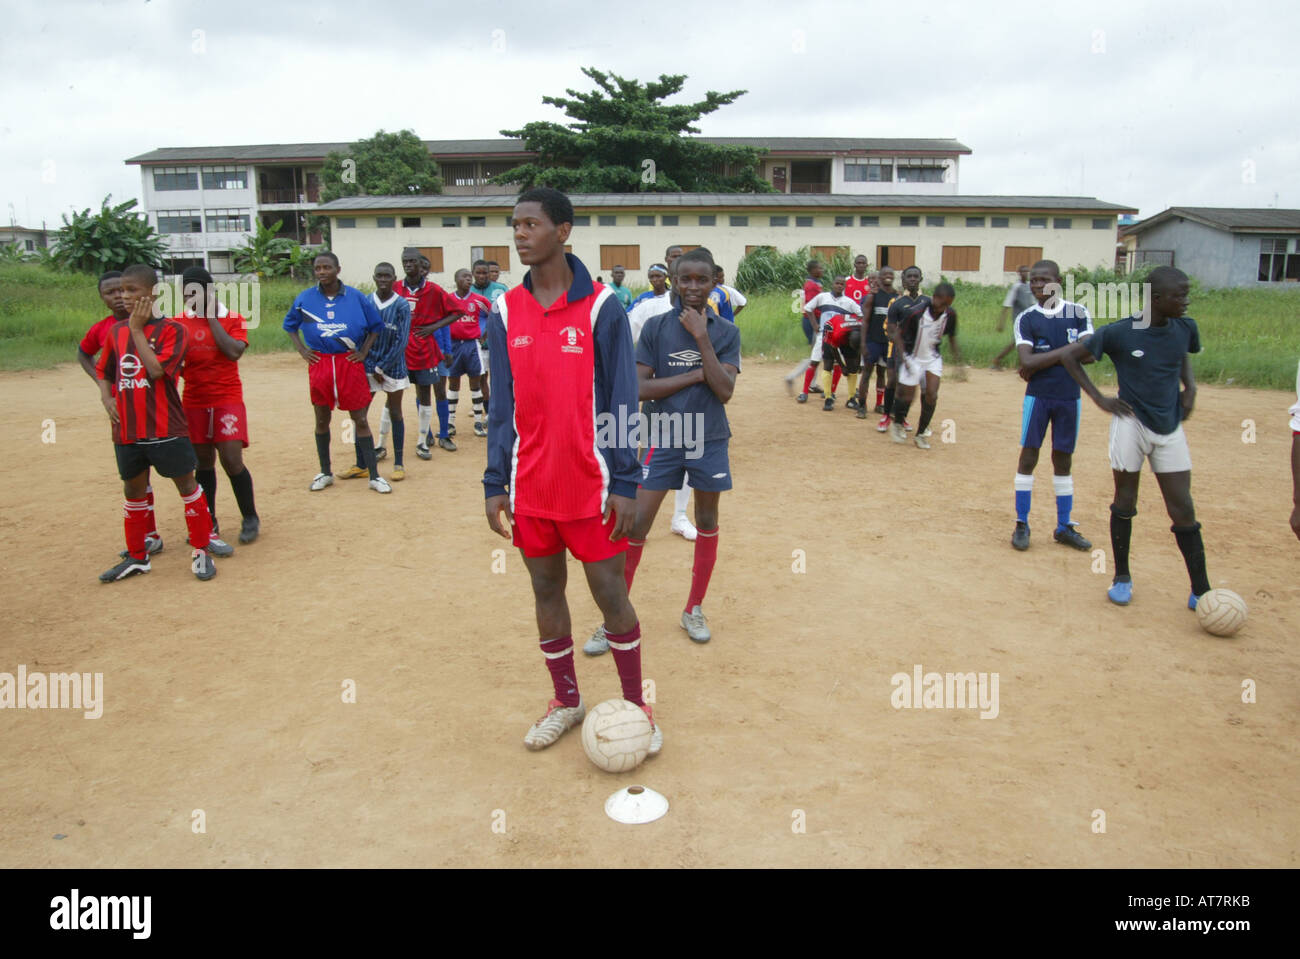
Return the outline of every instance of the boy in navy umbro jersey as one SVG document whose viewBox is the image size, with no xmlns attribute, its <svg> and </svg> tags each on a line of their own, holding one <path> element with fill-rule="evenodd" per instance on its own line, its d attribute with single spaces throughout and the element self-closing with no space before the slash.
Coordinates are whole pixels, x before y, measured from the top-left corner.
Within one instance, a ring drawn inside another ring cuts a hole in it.
<svg viewBox="0 0 1300 959">
<path fill-rule="evenodd" d="M 1148 458 L 1157 480 L 1191 583 L 1187 608 L 1195 610 L 1199 598 L 1210 589 L 1200 523 L 1196 519 L 1192 497 L 1190 452 L 1181 423 L 1192 415 L 1196 390 L 1189 355 L 1201 351 L 1197 322 L 1186 315 L 1190 283 L 1185 273 L 1172 267 L 1157 267 L 1148 278 L 1150 297 L 1145 313 L 1099 327 L 1088 340 L 1068 346 L 1061 360 L 1082 389 L 1104 410 L 1112 414 L 1109 449 L 1115 489 L 1110 528 L 1116 575 L 1107 596 L 1116 605 L 1128 605 L 1134 592 L 1129 567 L 1129 551 L 1142 465 Z M 1104 397 L 1081 369 L 1080 361 L 1098 360 L 1106 354 L 1115 366 L 1119 387 L 1119 397 Z"/>
<path fill-rule="evenodd" d="M 299 353 L 309 366 L 309 392 L 315 415 L 315 438 L 321 470 L 308 487 L 315 492 L 333 484 L 329 454 L 331 413 L 335 407 L 347 412 L 355 424 L 355 442 L 361 449 L 372 491 L 390 494 L 392 486 L 378 474 L 373 441 L 366 415 L 371 396 L 363 362 L 384 325 L 371 298 L 340 282 L 338 256 L 327 251 L 316 255 L 312 267 L 318 283 L 297 295 L 282 324 Z"/>
<path fill-rule="evenodd" d="M 1084 551 L 1092 550 L 1092 543 L 1081 536 L 1071 518 L 1073 501 L 1072 456 L 1075 448 L 1081 416 L 1080 387 L 1060 363 L 1061 350 L 1092 335 L 1093 327 L 1085 308 L 1060 298 L 1060 271 L 1054 260 L 1039 260 L 1029 271 L 1029 286 L 1037 304 L 1020 312 L 1013 321 L 1013 336 L 1019 355 L 1021 375 L 1028 381 L 1022 415 L 1021 448 L 1014 484 L 1017 520 L 1011 543 L 1018 550 L 1027 550 L 1030 543 L 1029 517 L 1033 484 L 1033 472 L 1050 423 L 1052 434 L 1053 483 L 1057 509 L 1057 525 L 1053 536 L 1056 542 Z"/>
<path fill-rule="evenodd" d="M 497 299 L 488 317 L 489 360 L 496 397 L 489 410 L 488 463 L 484 473 L 485 509 L 491 530 L 508 539 L 512 534 L 500 517 L 504 513 L 531 578 L 541 649 L 553 682 L 554 698 L 525 736 L 525 746 L 534 750 L 546 748 L 586 716 L 574 669 L 572 627 L 565 594 L 567 549 L 584 564 L 585 578 L 603 615 L 624 698 L 643 708 L 653 725 L 650 755 L 659 753 L 663 734 L 642 697 L 639 622 L 627 595 L 623 566 L 628 534 L 636 520 L 637 463 L 635 441 L 619 424 L 637 423 L 637 380 L 630 329 L 624 310 L 611 290 L 594 282 L 582 261 L 563 251 L 573 226 L 573 205 L 563 193 L 550 188 L 532 188 L 519 196 L 512 218 L 517 254 L 529 270 L 522 283 Z"/>
</svg>

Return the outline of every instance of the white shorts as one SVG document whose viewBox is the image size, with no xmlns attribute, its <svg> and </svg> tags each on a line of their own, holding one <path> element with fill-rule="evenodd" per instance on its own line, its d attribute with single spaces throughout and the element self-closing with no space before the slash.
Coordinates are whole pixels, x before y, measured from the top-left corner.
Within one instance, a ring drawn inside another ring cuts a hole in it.
<svg viewBox="0 0 1300 959">
<path fill-rule="evenodd" d="M 1113 470 L 1128 472 L 1140 472 L 1144 461 L 1149 457 L 1153 473 L 1166 473 L 1191 471 L 1190 450 L 1181 424 L 1171 434 L 1157 434 L 1135 417 L 1114 415 L 1111 422 L 1109 444 L 1110 463 Z"/>
<path fill-rule="evenodd" d="M 409 387 L 409 378 L 405 377 L 399 380 L 395 380 L 386 376 L 382 382 L 378 381 L 373 373 L 367 375 L 368 384 L 371 392 L 383 391 L 388 393 L 402 391 Z"/>
<path fill-rule="evenodd" d="M 932 373 L 938 377 L 942 375 L 943 364 L 941 356 L 937 356 L 927 361 L 918 361 L 914 359 L 905 358 L 899 361 L 897 370 L 899 384 L 906 386 L 915 386 L 923 382 L 927 372 Z"/>
<path fill-rule="evenodd" d="M 816 335 L 809 358 L 812 363 L 820 363 L 822 356 L 822 348 L 823 338 L 820 329 Z"/>
</svg>

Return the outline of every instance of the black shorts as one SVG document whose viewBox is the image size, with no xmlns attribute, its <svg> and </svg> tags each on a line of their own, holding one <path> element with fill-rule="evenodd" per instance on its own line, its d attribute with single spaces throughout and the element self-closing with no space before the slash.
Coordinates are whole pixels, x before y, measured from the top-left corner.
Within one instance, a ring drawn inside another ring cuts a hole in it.
<svg viewBox="0 0 1300 959">
<path fill-rule="evenodd" d="M 852 345 L 846 345 L 838 348 L 827 343 L 823 343 L 822 356 L 822 368 L 828 372 L 836 366 L 840 366 L 846 374 L 855 374 L 859 372 L 860 362 L 860 347 Z"/>
<path fill-rule="evenodd" d="M 124 444 L 114 444 L 120 479 L 124 481 L 134 478 L 151 467 L 163 478 L 177 478 L 192 472 L 197 468 L 197 458 L 190 440 L 185 437 L 174 437 L 166 440 L 142 443 Z"/>
</svg>

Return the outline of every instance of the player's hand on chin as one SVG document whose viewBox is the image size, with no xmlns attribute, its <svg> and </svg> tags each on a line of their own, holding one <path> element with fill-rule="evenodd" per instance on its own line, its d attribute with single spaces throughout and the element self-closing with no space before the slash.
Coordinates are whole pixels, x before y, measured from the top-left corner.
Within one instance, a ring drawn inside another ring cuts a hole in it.
<svg viewBox="0 0 1300 959">
<path fill-rule="evenodd" d="M 680 315 L 680 321 L 682 325 L 693 337 L 698 338 L 705 334 L 707 328 L 705 315 L 695 308 L 684 306 Z"/>
<path fill-rule="evenodd" d="M 496 533 L 504 538 L 511 539 L 511 533 L 507 526 L 502 524 L 500 514 L 504 512 L 508 526 L 513 526 L 514 522 L 513 514 L 510 508 L 508 495 L 498 495 L 486 498 L 485 505 L 486 513 L 490 528 Z"/>
<path fill-rule="evenodd" d="M 129 325 L 132 330 L 142 330 L 145 324 L 151 319 L 153 310 L 153 301 L 147 297 L 143 297 L 137 300 L 129 315 Z"/>
<path fill-rule="evenodd" d="M 615 521 L 609 538 L 612 542 L 630 536 L 634 526 L 636 514 L 636 501 L 632 498 L 610 494 L 607 499 L 607 503 L 602 519 L 602 523 L 608 522 L 611 511 L 615 514 Z"/>
</svg>

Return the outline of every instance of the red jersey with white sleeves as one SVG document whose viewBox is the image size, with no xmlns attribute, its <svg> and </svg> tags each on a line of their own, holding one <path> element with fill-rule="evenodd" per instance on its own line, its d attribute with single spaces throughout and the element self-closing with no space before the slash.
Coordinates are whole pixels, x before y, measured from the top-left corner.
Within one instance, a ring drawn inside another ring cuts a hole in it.
<svg viewBox="0 0 1300 959">
<path fill-rule="evenodd" d="M 435 368 L 444 356 L 434 337 L 417 335 L 416 327 L 436 322 L 454 311 L 449 305 L 447 292 L 436 284 L 426 279 L 417 289 L 413 290 L 402 280 L 397 281 L 393 288 L 396 293 L 406 299 L 411 308 L 411 328 L 405 355 L 408 370 L 426 370 Z"/>
<path fill-rule="evenodd" d="M 449 305 L 453 311 L 461 311 L 464 315 L 451 323 L 449 328 L 453 341 L 477 340 L 482 336 L 483 326 L 492 308 L 492 303 L 486 298 L 472 290 L 463 297 L 454 291 L 446 294 Z"/>
<path fill-rule="evenodd" d="M 183 406 L 193 408 L 204 408 L 242 403 L 242 385 L 237 362 L 226 357 L 219 348 L 206 317 L 193 316 L 188 314 L 174 319 L 184 326 L 188 335 L 188 342 L 182 374 L 184 379 Z M 218 306 L 218 320 L 225 331 L 234 339 L 248 343 L 245 318 Z"/>
<path fill-rule="evenodd" d="M 119 420 L 113 427 L 113 439 L 116 444 L 131 444 L 138 441 L 188 436 L 188 425 L 177 388 L 177 380 L 184 360 L 187 344 L 187 334 L 184 326 L 172 319 L 158 319 L 145 324 L 143 331 L 163 370 L 163 376 L 151 382 L 144 363 L 137 353 L 128 321 L 118 321 L 111 329 L 97 365 L 99 379 L 116 384 L 115 402 Z"/>
<path fill-rule="evenodd" d="M 565 254 L 574 278 L 568 292 L 546 308 L 533 296 L 531 270 L 521 285 L 498 297 L 487 320 L 492 398 L 489 411 L 488 462 L 483 481 L 487 497 L 509 493 L 511 508 L 517 514 L 568 522 L 602 515 L 610 494 L 635 498 L 641 470 L 636 459 L 638 384 L 630 327 L 623 308 L 613 290 L 593 282 L 587 269 L 574 255 Z"/>
<path fill-rule="evenodd" d="M 845 279 L 845 295 L 849 297 L 860 307 L 871 303 L 870 279 L 866 278 L 859 279 L 851 275 Z"/>
</svg>

